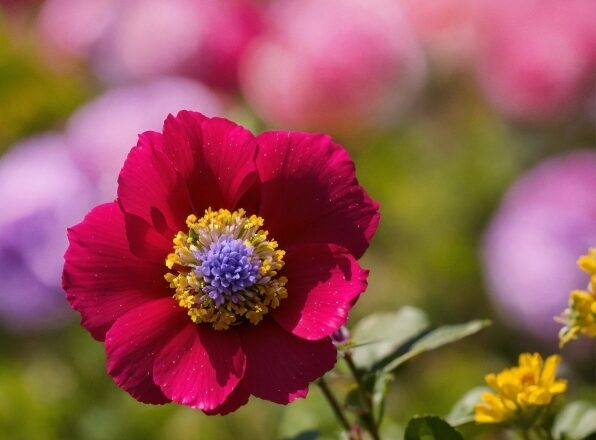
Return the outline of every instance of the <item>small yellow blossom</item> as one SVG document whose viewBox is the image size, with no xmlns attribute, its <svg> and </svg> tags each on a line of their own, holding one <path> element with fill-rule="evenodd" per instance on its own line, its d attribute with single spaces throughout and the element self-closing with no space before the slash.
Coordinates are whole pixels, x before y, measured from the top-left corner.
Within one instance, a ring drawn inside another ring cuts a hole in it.
<svg viewBox="0 0 596 440">
<path fill-rule="evenodd" d="M 559 332 L 560 347 L 577 338 L 580 333 L 590 337 L 596 337 L 596 248 L 590 248 L 588 255 L 582 256 L 577 262 L 579 267 L 592 276 L 587 291 L 581 290 L 575 290 L 570 293 L 569 298 L 568 305 L 561 315 L 555 318 L 559 322 L 565 325 Z"/>
<path fill-rule="evenodd" d="M 557 321 L 563 323 L 564 327 L 560 330 L 559 334 L 560 346 L 562 347 L 570 341 L 576 339 L 579 334 L 583 334 L 590 337 L 596 337 L 596 294 L 592 291 L 586 291 L 576 290 L 571 292 L 567 309 L 557 319 Z"/>
<path fill-rule="evenodd" d="M 519 356 L 519 366 L 506 369 L 497 374 L 488 374 L 485 378 L 486 382 L 495 392 L 484 392 L 481 397 L 482 401 L 475 406 L 475 419 L 477 423 L 498 423 L 506 421 L 513 421 L 522 418 L 534 408 L 550 405 L 556 395 L 563 393 L 567 387 L 566 381 L 555 377 L 557 367 L 561 360 L 560 356 L 556 355 L 550 356 L 544 361 L 538 353 L 524 353 Z"/>
<path fill-rule="evenodd" d="M 596 286 L 596 248 L 590 248 L 587 255 L 580 257 L 577 263 L 580 268 L 584 271 L 591 275 L 590 289 L 593 293 Z"/>
</svg>

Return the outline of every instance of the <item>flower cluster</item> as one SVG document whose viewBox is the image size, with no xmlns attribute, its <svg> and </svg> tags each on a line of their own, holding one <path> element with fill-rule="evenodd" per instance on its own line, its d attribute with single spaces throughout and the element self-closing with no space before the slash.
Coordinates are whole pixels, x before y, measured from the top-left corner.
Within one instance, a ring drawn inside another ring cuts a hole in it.
<svg viewBox="0 0 596 440">
<path fill-rule="evenodd" d="M 481 396 L 482 401 L 475 406 L 475 419 L 477 423 L 494 423 L 519 421 L 523 419 L 531 419 L 537 415 L 531 410 L 547 407 L 557 395 L 565 392 L 567 385 L 565 380 L 556 378 L 556 371 L 561 358 L 557 355 L 550 356 L 544 361 L 538 353 L 524 353 L 519 356 L 519 366 L 506 369 L 497 374 L 488 374 L 485 379 L 487 383 L 495 392 L 486 392 Z"/>
<path fill-rule="evenodd" d="M 560 316 L 556 318 L 557 321 L 563 323 L 564 327 L 559 331 L 560 346 L 562 347 L 570 341 L 577 338 L 580 333 L 590 337 L 596 337 L 596 248 L 590 248 L 588 255 L 582 256 L 578 261 L 578 266 L 591 276 L 590 282 L 587 290 L 574 290 L 570 293 L 569 298 L 568 306 Z"/>
<path fill-rule="evenodd" d="M 292 132 L 269 132 L 256 136 L 227 120 L 184 111 L 165 120 L 163 133 L 144 132 L 128 156 L 118 178 L 118 200 L 94 208 L 80 224 L 70 229 L 63 280 L 69 303 L 82 315 L 82 325 L 99 341 L 105 341 L 109 373 L 117 384 L 141 402 L 159 404 L 172 401 L 213 414 L 226 414 L 245 404 L 251 395 L 284 405 L 308 393 L 308 384 L 335 366 L 337 350 L 330 336 L 347 321 L 349 311 L 366 287 L 367 272 L 357 262 L 367 248 L 379 222 L 378 206 L 357 182 L 353 164 L 346 151 L 327 136 Z"/>
</svg>

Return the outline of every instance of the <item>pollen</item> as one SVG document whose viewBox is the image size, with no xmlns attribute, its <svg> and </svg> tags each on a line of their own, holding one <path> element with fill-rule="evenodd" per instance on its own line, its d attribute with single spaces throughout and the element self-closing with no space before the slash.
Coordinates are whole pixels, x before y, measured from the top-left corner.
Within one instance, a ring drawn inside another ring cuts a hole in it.
<svg viewBox="0 0 596 440">
<path fill-rule="evenodd" d="M 187 309 L 190 319 L 197 324 L 208 323 L 218 331 L 247 322 L 257 325 L 268 312 L 278 307 L 287 294 L 286 288 L 287 278 L 279 275 L 279 271 L 283 268 L 285 252 L 278 249 L 278 242 L 268 239 L 268 231 L 261 229 L 264 225 L 264 219 L 255 215 L 247 216 L 243 209 L 231 212 L 225 209 L 214 211 L 208 208 L 200 219 L 193 213 L 186 218 L 187 232 L 178 231 L 173 240 L 173 252 L 166 257 L 165 264 L 171 272 L 166 273 L 165 279 L 174 291 L 173 298 L 180 307 Z"/>
</svg>

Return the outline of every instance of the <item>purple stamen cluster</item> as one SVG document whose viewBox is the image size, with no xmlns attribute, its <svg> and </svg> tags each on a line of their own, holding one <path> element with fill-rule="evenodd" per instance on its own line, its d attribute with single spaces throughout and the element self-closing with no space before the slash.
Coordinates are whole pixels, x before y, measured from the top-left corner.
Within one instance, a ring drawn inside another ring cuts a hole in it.
<svg viewBox="0 0 596 440">
<path fill-rule="evenodd" d="M 227 298 L 236 303 L 245 299 L 241 292 L 257 283 L 260 277 L 259 269 L 261 264 L 260 260 L 254 256 L 252 247 L 245 244 L 243 240 L 224 235 L 204 249 L 195 253 L 195 256 L 199 262 L 195 269 L 196 275 L 204 280 L 206 284 L 203 290 L 218 306 L 222 306 Z"/>
</svg>

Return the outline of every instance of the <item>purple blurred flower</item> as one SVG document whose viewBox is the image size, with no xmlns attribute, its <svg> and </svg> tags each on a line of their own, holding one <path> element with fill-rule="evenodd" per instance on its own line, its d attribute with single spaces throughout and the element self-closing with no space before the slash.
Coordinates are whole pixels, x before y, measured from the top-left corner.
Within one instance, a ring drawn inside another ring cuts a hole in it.
<svg viewBox="0 0 596 440">
<path fill-rule="evenodd" d="M 161 131 L 164 118 L 169 113 L 175 114 L 181 109 L 193 109 L 210 116 L 221 115 L 222 107 L 218 98 L 202 85 L 189 79 L 173 78 L 165 78 L 143 84 L 120 87 L 110 90 L 79 108 L 68 121 L 65 136 L 67 145 L 75 160 L 97 186 L 103 199 L 115 198 L 117 176 L 124 161 L 132 146 L 136 145 L 138 134 L 147 130 Z"/>
<path fill-rule="evenodd" d="M 0 212 L 0 318 L 0 325 L 15 329 L 45 326 L 58 320 L 67 307 L 61 288 L 61 267 L 63 263 L 63 255 L 67 247 L 66 228 L 70 226 L 96 202 L 93 189 L 69 158 L 61 136 L 54 134 L 48 134 L 26 140 L 15 146 L 0 159 L 0 206 L 4 207 Z"/>
<path fill-rule="evenodd" d="M 594 90 L 594 78 L 596 63 L 596 9 L 593 0 L 508 0 L 499 2 L 483 1 L 478 16 L 476 65 L 480 84 L 489 99 L 497 109 L 509 117 L 531 121 L 538 121 L 561 118 L 581 105 L 581 101 Z"/>
<path fill-rule="evenodd" d="M 596 151 L 585 150 L 561 157 L 550 159 L 531 170 L 517 181 L 507 193 L 487 232 L 484 249 L 484 266 L 492 300 L 503 318 L 513 326 L 526 331 L 543 340 L 556 343 L 559 326 L 552 319 L 566 307 L 569 291 L 584 288 L 588 282 L 586 275 L 577 268 L 576 261 L 591 246 L 596 245 Z"/>
<path fill-rule="evenodd" d="M 111 84 L 149 79 L 165 75 L 183 75 L 197 78 L 212 86 L 231 91 L 237 86 L 237 71 L 238 61 L 248 43 L 261 30 L 262 24 L 260 8 L 248 0 L 129 0 L 48 0 L 40 14 L 40 27 L 42 35 L 63 51 L 90 59 L 94 70 L 100 78 Z"/>
<path fill-rule="evenodd" d="M 424 74 L 424 56 L 405 19 L 399 3 L 389 0 L 281 0 L 271 5 L 268 32 L 248 50 L 240 70 L 242 88 L 249 102 L 258 114 L 272 124 L 283 126 L 341 131 L 373 126 L 381 122 L 392 122 L 420 89 Z"/>
</svg>

